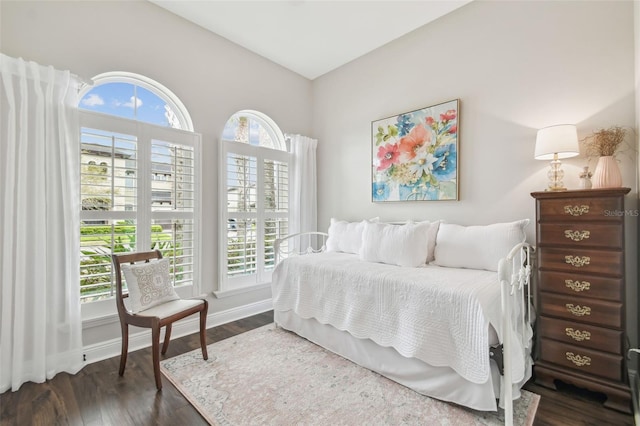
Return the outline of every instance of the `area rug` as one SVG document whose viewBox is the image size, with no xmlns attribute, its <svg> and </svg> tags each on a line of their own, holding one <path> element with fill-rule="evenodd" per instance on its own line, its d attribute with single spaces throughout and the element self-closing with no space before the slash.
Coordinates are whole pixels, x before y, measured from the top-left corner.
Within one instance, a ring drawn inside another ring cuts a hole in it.
<svg viewBox="0 0 640 426">
<path fill-rule="evenodd" d="M 207 346 L 209 359 L 204 362 L 200 349 L 160 362 L 162 372 L 209 423 L 216 425 L 411 425 L 500 425 L 504 423 L 504 412 L 481 412 L 426 397 L 353 363 L 298 336 L 270 324 Z M 514 425 L 531 425 L 539 402 L 539 396 L 523 390 L 523 396 L 514 403 Z"/>
</svg>

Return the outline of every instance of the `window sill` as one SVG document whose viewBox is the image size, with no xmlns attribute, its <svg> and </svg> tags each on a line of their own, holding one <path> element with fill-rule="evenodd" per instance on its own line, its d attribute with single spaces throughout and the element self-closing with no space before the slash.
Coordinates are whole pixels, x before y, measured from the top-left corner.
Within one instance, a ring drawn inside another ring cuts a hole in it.
<svg viewBox="0 0 640 426">
<path fill-rule="evenodd" d="M 216 298 L 222 298 L 229 297 L 248 292 L 262 289 L 271 287 L 271 283 L 264 283 L 260 284 L 254 284 L 223 290 L 214 291 L 213 293 Z"/>
<path fill-rule="evenodd" d="M 119 323 L 119 318 L 117 313 L 113 314 L 109 314 L 92 318 L 86 318 L 82 320 L 82 330 L 98 327 L 115 323 Z"/>
</svg>

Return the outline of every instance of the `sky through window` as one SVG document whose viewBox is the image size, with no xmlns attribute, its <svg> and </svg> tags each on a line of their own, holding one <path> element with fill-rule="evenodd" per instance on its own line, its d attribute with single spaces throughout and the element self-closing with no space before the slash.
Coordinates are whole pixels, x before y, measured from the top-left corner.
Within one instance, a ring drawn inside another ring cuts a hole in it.
<svg viewBox="0 0 640 426">
<path fill-rule="evenodd" d="M 113 82 L 96 86 L 84 95 L 78 106 L 83 109 L 145 122 L 161 126 L 176 128 L 181 128 L 179 121 L 171 107 L 161 97 L 142 87 L 131 83 L 121 82 Z"/>
</svg>

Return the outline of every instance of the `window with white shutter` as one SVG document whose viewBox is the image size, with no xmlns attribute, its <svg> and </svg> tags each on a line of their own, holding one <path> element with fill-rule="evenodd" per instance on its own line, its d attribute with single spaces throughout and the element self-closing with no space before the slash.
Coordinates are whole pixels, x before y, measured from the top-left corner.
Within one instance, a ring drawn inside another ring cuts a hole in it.
<svg viewBox="0 0 640 426">
<path fill-rule="evenodd" d="M 106 130 L 112 126 L 104 126 L 103 129 L 81 127 L 80 139 L 81 143 L 81 216 L 80 237 L 81 259 L 80 268 L 82 301 L 92 301 L 114 296 L 114 280 L 110 256 L 112 252 L 136 251 L 136 227 L 138 203 L 138 163 L 137 159 L 138 143 L 137 136 Z"/>
<path fill-rule="evenodd" d="M 271 270 L 275 267 L 274 245 L 275 239 L 287 234 L 289 209 L 289 179 L 290 155 L 287 151 L 282 132 L 273 121 L 263 114 L 253 111 L 240 111 L 227 122 L 222 136 L 220 178 L 221 188 L 220 221 L 220 266 L 220 283 L 218 295 L 271 282 Z"/>
<path fill-rule="evenodd" d="M 111 253 L 154 250 L 158 248 L 170 261 L 172 278 L 175 286 L 185 296 L 193 294 L 199 282 L 198 277 L 199 177 L 200 135 L 182 129 L 191 126 L 185 109 L 176 113 L 171 110 L 182 104 L 168 100 L 172 95 L 158 92 L 159 84 L 143 78 L 136 80 L 129 73 L 118 82 L 112 74 L 103 84 L 98 83 L 84 94 L 80 102 L 81 152 L 81 225 L 80 229 L 81 247 L 81 302 L 96 302 L 115 296 L 115 281 L 110 257 Z M 127 109 L 133 110 L 131 117 Z"/>
</svg>

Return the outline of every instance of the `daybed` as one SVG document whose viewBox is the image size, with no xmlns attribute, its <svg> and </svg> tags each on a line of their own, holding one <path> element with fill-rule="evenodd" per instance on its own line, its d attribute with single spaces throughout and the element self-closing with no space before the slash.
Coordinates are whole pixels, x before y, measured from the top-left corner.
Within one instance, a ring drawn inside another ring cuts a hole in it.
<svg viewBox="0 0 640 426">
<path fill-rule="evenodd" d="M 276 241 L 277 264 L 272 275 L 274 318 L 276 324 L 363 366 L 426 395 L 479 410 L 497 410 L 496 399 L 505 409 L 505 423 L 512 424 L 512 400 L 519 397 L 521 387 L 531 376 L 530 342 L 532 336 L 528 285 L 530 246 L 525 243 L 524 228 L 529 220 L 484 226 L 468 227 L 436 222 L 389 224 L 366 221 L 350 223 L 332 219 L 328 234 L 318 232 L 292 235 Z"/>
</svg>

